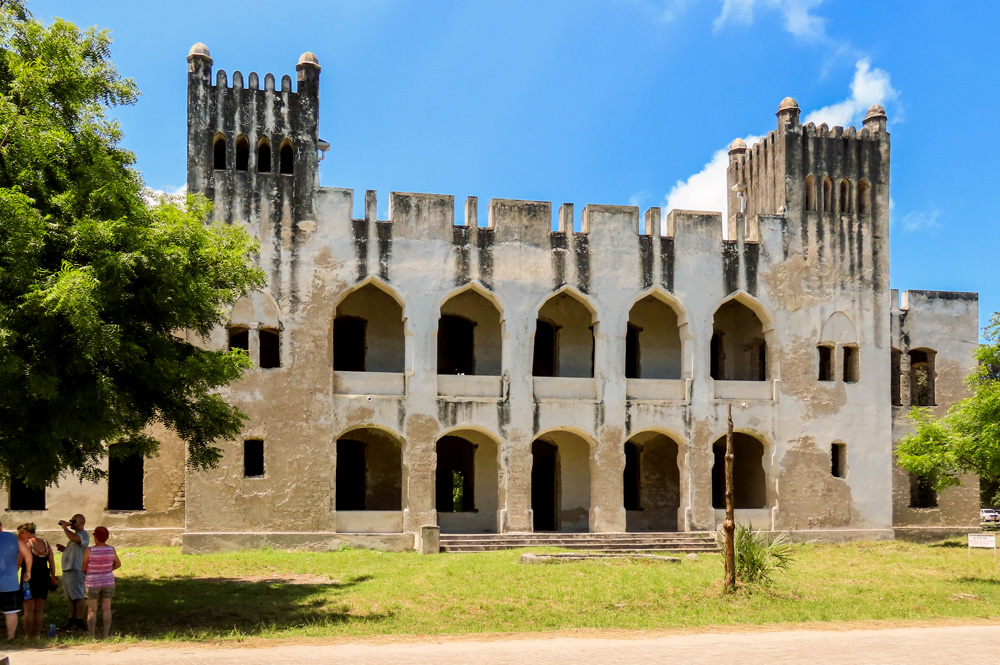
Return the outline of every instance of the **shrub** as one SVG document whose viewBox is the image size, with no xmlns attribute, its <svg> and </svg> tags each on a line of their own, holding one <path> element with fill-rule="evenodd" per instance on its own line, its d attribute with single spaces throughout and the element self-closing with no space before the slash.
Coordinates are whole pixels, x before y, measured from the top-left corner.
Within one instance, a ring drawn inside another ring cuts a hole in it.
<svg viewBox="0 0 1000 665">
<path fill-rule="evenodd" d="M 737 582 L 748 585 L 767 586 L 773 582 L 772 575 L 777 571 L 787 569 L 794 559 L 793 546 L 787 532 L 776 533 L 760 530 L 754 531 L 751 525 L 736 524 L 735 533 L 735 565 Z M 718 533 L 720 545 L 724 542 L 724 532 L 720 529 Z"/>
</svg>

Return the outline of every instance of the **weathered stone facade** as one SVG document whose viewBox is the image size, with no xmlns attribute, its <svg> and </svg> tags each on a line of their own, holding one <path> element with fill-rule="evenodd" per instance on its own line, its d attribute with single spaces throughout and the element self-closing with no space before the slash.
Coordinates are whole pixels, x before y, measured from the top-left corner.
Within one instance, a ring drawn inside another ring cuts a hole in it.
<svg viewBox="0 0 1000 665">
<path fill-rule="evenodd" d="M 453 196 L 391 192 L 388 220 L 377 220 L 376 193 L 366 192 L 364 219 L 354 219 L 353 191 L 319 186 L 319 65 L 312 53 L 301 56 L 295 91 L 289 78 L 215 74 L 207 47 L 195 45 L 188 58 L 188 189 L 214 199 L 216 220 L 242 224 L 261 242 L 260 263 L 270 275 L 269 289 L 238 302 L 227 326 L 199 344 L 245 347 L 258 368 L 224 392 L 251 417 L 242 440 L 223 443 L 223 463 L 215 470 L 185 473 L 182 447 L 164 433 L 164 451 L 145 467 L 145 512 L 104 513 L 104 486 L 50 488 L 49 511 L 85 512 L 136 542 L 182 538 L 187 552 L 261 545 L 330 548 L 345 543 L 395 549 L 411 548 L 422 525 L 438 524 L 443 532 L 713 530 L 721 520 L 719 446 L 725 435 L 727 405 L 735 408 L 738 519 L 806 538 L 880 538 L 977 528 L 977 481 L 935 496 L 893 464 L 892 447 L 905 431 L 905 405 L 926 403 L 941 410 L 964 394 L 977 332 L 977 296 L 969 293 L 905 292 L 902 301 L 889 288 L 889 141 L 884 110 L 872 106 L 861 130 L 800 124 L 794 99 L 781 102 L 776 130 L 750 148 L 738 139 L 730 148 L 728 213 L 649 210 L 603 205 L 553 207 L 549 202 L 490 200 L 482 217 L 475 197 L 457 214 Z"/>
</svg>

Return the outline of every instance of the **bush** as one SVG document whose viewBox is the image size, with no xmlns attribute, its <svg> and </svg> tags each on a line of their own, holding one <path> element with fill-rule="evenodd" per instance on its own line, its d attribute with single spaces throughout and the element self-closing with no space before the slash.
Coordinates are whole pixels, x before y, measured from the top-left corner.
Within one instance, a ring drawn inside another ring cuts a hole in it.
<svg viewBox="0 0 1000 665">
<path fill-rule="evenodd" d="M 777 571 L 787 569 L 794 560 L 793 547 L 787 532 L 754 531 L 751 525 L 736 524 L 735 533 L 735 565 L 737 582 L 749 585 L 768 586 L 773 582 L 772 575 Z M 724 534 L 721 528 L 718 533 L 720 545 L 723 545 Z"/>
</svg>

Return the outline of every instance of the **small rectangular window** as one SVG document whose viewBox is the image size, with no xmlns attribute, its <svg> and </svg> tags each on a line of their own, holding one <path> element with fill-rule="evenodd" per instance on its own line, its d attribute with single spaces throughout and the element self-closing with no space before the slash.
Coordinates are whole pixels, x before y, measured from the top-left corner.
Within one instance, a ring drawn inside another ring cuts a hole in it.
<svg viewBox="0 0 1000 665">
<path fill-rule="evenodd" d="M 832 358 L 833 360 L 832 348 L 825 346 L 818 346 L 819 360 L 819 366 L 818 379 L 821 381 L 832 381 L 833 377 Z"/>
<path fill-rule="evenodd" d="M 110 457 L 108 473 L 108 498 L 107 509 L 112 510 L 121 510 L 138 511 L 143 509 L 144 458 L 140 455 L 133 454 L 126 457 Z"/>
<path fill-rule="evenodd" d="M 245 351 L 249 351 L 249 331 L 245 328 L 230 328 L 228 332 L 228 346 L 229 350 L 237 349 L 241 349 Z"/>
<path fill-rule="evenodd" d="M 38 489 L 27 487 L 21 479 L 11 478 L 9 486 L 9 509 L 13 511 L 37 511 L 46 509 L 44 488 Z"/>
<path fill-rule="evenodd" d="M 859 355 L 857 347 L 845 346 L 843 349 L 843 381 L 850 383 L 856 383 L 859 379 Z"/>
<path fill-rule="evenodd" d="M 846 444 L 842 443 L 833 443 L 831 446 L 831 473 L 833 477 L 841 478 L 845 478 L 847 473 L 847 457 Z"/>
<path fill-rule="evenodd" d="M 264 444 L 263 440 L 256 439 L 244 440 L 244 477 L 251 478 L 265 476 L 264 459 Z"/>
<path fill-rule="evenodd" d="M 280 357 L 280 336 L 278 331 L 273 329 L 259 329 L 260 355 L 260 368 L 277 368 L 281 366 Z"/>
</svg>

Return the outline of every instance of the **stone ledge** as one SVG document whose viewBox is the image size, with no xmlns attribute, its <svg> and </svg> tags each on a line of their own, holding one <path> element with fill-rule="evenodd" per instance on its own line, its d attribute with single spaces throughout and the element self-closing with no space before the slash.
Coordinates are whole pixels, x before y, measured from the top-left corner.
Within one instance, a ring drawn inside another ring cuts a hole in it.
<svg viewBox="0 0 1000 665">
<path fill-rule="evenodd" d="M 920 543 L 935 542 L 955 537 L 964 537 L 970 533 L 977 533 L 982 531 L 982 526 L 942 526 L 938 527 L 894 527 L 895 538 L 900 540 Z"/>
<path fill-rule="evenodd" d="M 317 551 L 335 551 L 345 547 L 401 552 L 413 550 L 416 544 L 413 533 L 372 533 L 302 532 L 185 532 L 183 536 L 183 553 L 190 554 L 211 553 L 264 548 Z"/>
</svg>

